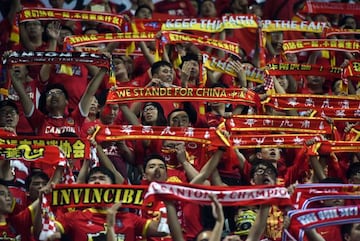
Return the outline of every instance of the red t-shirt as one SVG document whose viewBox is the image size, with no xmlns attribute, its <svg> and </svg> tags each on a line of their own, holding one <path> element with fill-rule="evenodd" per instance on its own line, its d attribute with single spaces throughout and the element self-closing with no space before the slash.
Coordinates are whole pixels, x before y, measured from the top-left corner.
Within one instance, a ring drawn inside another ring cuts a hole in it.
<svg viewBox="0 0 360 241">
<path fill-rule="evenodd" d="M 56 118 L 48 116 L 44 114 L 38 109 L 34 109 L 34 112 L 28 118 L 29 121 L 34 130 L 36 130 L 37 135 L 41 136 L 56 137 L 60 136 L 61 133 L 67 132 L 71 132 L 76 134 L 80 136 L 81 127 L 86 117 L 82 114 L 78 106 L 70 115 L 63 117 Z"/>
<path fill-rule="evenodd" d="M 81 211 L 77 211 L 66 213 L 62 216 L 58 218 L 57 223 L 62 233 L 66 233 L 71 240 L 83 241 L 98 240 L 106 240 L 106 230 L 105 226 L 106 220 L 106 211 L 97 210 L 92 208 Z M 138 235 L 146 234 L 149 220 L 144 219 L 132 213 L 122 212 L 118 212 L 116 216 L 115 226 L 116 240 L 135 241 Z"/>
</svg>

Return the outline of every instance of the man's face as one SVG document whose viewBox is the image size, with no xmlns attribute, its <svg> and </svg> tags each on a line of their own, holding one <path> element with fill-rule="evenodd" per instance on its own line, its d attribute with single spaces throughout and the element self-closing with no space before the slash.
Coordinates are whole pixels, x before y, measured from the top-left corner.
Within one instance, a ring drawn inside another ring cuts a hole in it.
<svg viewBox="0 0 360 241">
<path fill-rule="evenodd" d="M 5 106 L 0 109 L 0 127 L 10 127 L 15 129 L 19 121 L 19 115 L 13 107 L 9 106 Z"/>
<path fill-rule="evenodd" d="M 194 78 L 198 78 L 199 76 L 199 64 L 198 62 L 194 60 L 189 60 L 191 61 L 187 61 L 191 64 L 190 75 L 190 77 Z"/>
<path fill-rule="evenodd" d="M 30 182 L 28 193 L 29 191 L 30 200 L 34 200 L 38 198 L 39 194 L 39 190 L 47 184 L 47 180 L 44 179 L 40 177 L 34 177 L 33 179 L 32 177 L 31 184 Z"/>
<path fill-rule="evenodd" d="M 162 182 L 166 181 L 167 177 L 166 166 L 164 162 L 162 160 L 158 159 L 152 159 L 150 160 L 149 160 L 145 168 L 144 173 L 144 179 L 150 182 L 154 181 L 158 181 Z"/>
<path fill-rule="evenodd" d="M 175 111 L 177 112 L 173 112 L 169 117 L 169 125 L 172 127 L 188 127 L 190 124 L 189 118 L 188 114 L 184 111 Z"/>
<path fill-rule="evenodd" d="M 36 38 L 40 36 L 41 37 L 44 30 L 42 25 L 40 21 L 28 21 L 30 22 L 26 22 L 25 25 L 26 32 L 27 32 L 30 38 L 32 38 L 36 37 Z"/>
<path fill-rule="evenodd" d="M 354 223 L 352 226 L 350 233 L 351 234 L 345 234 L 344 236 L 344 240 L 347 241 L 356 241 L 360 240 L 360 223 Z"/>
<path fill-rule="evenodd" d="M 173 77 L 174 79 L 173 73 L 173 69 L 168 66 L 161 66 L 156 74 L 154 74 L 154 77 L 159 78 L 162 82 L 170 84 L 174 83 L 173 82 Z"/>
<path fill-rule="evenodd" d="M 274 171 L 274 169 L 266 167 L 265 165 L 259 164 L 255 170 L 254 175 L 254 176 L 252 179 L 252 183 L 255 185 L 274 185 L 276 181 L 276 174 Z"/>
<path fill-rule="evenodd" d="M 65 109 L 66 106 L 68 102 L 66 98 L 65 93 L 60 89 L 55 89 L 57 88 L 49 90 L 45 95 L 46 95 L 46 106 L 48 111 L 51 112 L 52 110 Z"/>
<path fill-rule="evenodd" d="M 261 151 L 257 153 L 257 157 L 260 159 L 269 161 L 273 162 L 277 162 L 280 158 L 281 157 L 280 150 L 279 148 L 261 148 Z"/>
<path fill-rule="evenodd" d="M 103 124 L 112 124 L 115 120 L 118 115 L 119 111 L 119 105 L 117 104 L 108 104 L 103 107 L 101 111 L 100 117 Z"/>
<path fill-rule="evenodd" d="M 90 176 L 88 180 L 88 184 L 112 184 L 112 181 L 110 177 L 100 172 L 96 172 L 94 173 Z"/>
<path fill-rule="evenodd" d="M 0 214 L 6 214 L 11 213 L 13 198 L 11 193 L 6 186 L 2 185 L 0 185 Z"/>
<path fill-rule="evenodd" d="M 25 79 L 25 78 L 28 74 L 28 70 L 26 66 L 27 65 L 15 65 L 13 66 L 12 66 L 11 70 L 14 76 L 20 79 Z"/>
</svg>

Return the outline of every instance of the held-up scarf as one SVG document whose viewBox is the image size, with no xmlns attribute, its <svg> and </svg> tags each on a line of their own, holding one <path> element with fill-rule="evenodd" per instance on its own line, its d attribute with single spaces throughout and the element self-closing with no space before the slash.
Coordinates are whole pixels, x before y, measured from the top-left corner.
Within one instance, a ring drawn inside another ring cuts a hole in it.
<svg viewBox="0 0 360 241">
<path fill-rule="evenodd" d="M 232 132 L 253 132 L 271 132 L 278 131 L 300 133 L 325 134 L 332 134 L 332 127 L 324 118 L 318 117 L 311 117 L 289 116 L 283 117 L 285 116 L 278 116 L 256 115 L 235 115 L 230 119 L 226 119 L 226 129 Z"/>
<path fill-rule="evenodd" d="M 208 53 L 202 52 L 203 60 L 203 66 L 210 70 L 227 74 L 234 77 L 237 77 L 237 73 L 235 71 L 231 66 L 229 61 L 224 59 L 220 59 L 215 56 L 213 56 Z M 264 71 L 260 69 L 247 65 L 244 68 L 246 79 L 257 83 L 263 83 L 264 81 Z"/>
<path fill-rule="evenodd" d="M 83 52 L 66 52 L 44 51 L 15 51 L 10 53 L 10 54 L 7 58 L 3 60 L 3 64 L 12 65 L 20 64 L 33 65 L 41 65 L 50 63 L 55 64 L 68 64 L 79 63 L 95 65 L 99 67 L 105 67 L 109 69 L 110 63 L 109 59 L 106 55 L 102 54 L 89 53 Z"/>
<path fill-rule="evenodd" d="M 206 128 L 180 127 L 158 126 L 142 126 L 120 125 L 112 126 L 98 126 L 97 130 L 94 134 L 96 140 L 100 142 L 105 141 L 128 140 L 136 140 L 140 139 L 151 140 L 173 140 L 193 142 L 219 147 L 220 146 L 229 146 L 230 144 L 225 136 L 220 131 L 213 128 L 210 129 Z"/>
<path fill-rule="evenodd" d="M 322 13 L 327 14 L 331 14 L 360 15 L 360 6 L 357 4 L 338 3 L 320 2 L 306 1 L 304 8 L 299 12 L 306 13 L 313 13 L 317 14 Z"/>
<path fill-rule="evenodd" d="M 217 18 L 189 18 L 173 17 L 161 19 L 162 18 L 154 19 L 135 19 L 133 22 L 139 31 L 155 32 L 162 31 L 198 31 L 211 33 L 220 32 L 226 29 L 242 29 L 246 28 L 255 29 L 259 29 L 259 22 L 262 26 L 261 30 L 264 32 L 285 31 L 295 31 L 308 32 L 321 33 L 327 24 L 323 22 L 295 21 L 289 20 L 259 20 L 256 15 L 227 14 Z"/>
<path fill-rule="evenodd" d="M 20 12 L 19 19 L 20 23 L 27 21 L 34 20 L 60 20 L 83 21 L 94 21 L 105 24 L 113 26 L 120 30 L 124 22 L 124 19 L 122 15 L 116 15 L 118 14 L 95 12 L 91 11 L 62 9 L 56 9 L 50 8 L 52 9 L 42 8 L 25 8 Z"/>
<path fill-rule="evenodd" d="M 272 94 L 261 103 L 279 110 L 290 110 L 294 109 L 301 110 L 307 110 L 311 109 L 316 110 L 320 112 L 325 109 L 344 110 L 348 109 L 354 111 L 359 110 L 360 104 L 360 96 L 336 96 L 316 95 L 294 94 Z M 350 116 L 344 116 L 337 116 L 340 117 L 352 117 Z M 353 117 L 358 117 L 357 115 Z M 357 114 L 360 115 L 360 113 Z"/>
<path fill-rule="evenodd" d="M 198 101 L 203 102 L 207 101 L 226 102 L 226 103 L 231 102 L 235 104 L 240 104 L 250 106 L 258 106 L 259 98 L 257 94 L 251 91 L 245 91 L 240 88 L 227 88 L 223 89 L 213 88 L 184 88 L 180 87 L 170 88 L 161 88 L 153 87 L 149 88 L 137 87 L 118 87 L 110 90 L 107 99 L 107 103 L 123 103 L 137 101 L 143 102 L 154 101 L 160 102 L 177 100 L 175 101 Z"/>
<path fill-rule="evenodd" d="M 326 38 L 333 35 L 347 35 L 360 34 L 360 29 L 348 29 L 336 28 L 330 27 L 332 28 L 324 28 L 323 32 L 322 33 L 322 37 L 325 38 Z"/>
<path fill-rule="evenodd" d="M 2 145 L 9 144 L 15 146 L 16 150 L 12 149 L 10 150 L 6 147 L 2 148 L 2 154 L 6 157 L 12 159 L 24 155 L 25 158 L 30 160 L 38 158 L 45 154 L 44 161 L 54 161 L 57 159 L 54 157 L 59 157 L 59 148 L 60 148 L 65 158 L 70 159 L 82 160 L 83 159 L 88 159 L 90 155 L 90 145 L 89 141 L 77 138 L 67 137 L 45 137 L 23 136 L 16 136 L 12 137 L 0 138 L 0 142 Z M 47 158 L 49 154 L 54 158 Z"/>
<path fill-rule="evenodd" d="M 0 160 L 7 159 L 11 160 L 13 159 L 26 161 L 31 162 L 39 162 L 48 164 L 56 166 L 60 162 L 64 160 L 64 158 L 60 151 L 59 146 L 48 145 L 44 146 L 37 145 L 21 144 L 0 144 Z"/>
<path fill-rule="evenodd" d="M 152 182 L 149 186 L 148 191 L 145 196 L 146 203 L 150 203 L 154 200 L 174 200 L 190 202 L 194 202 L 198 204 L 210 204 L 211 202 L 209 195 L 215 195 L 224 206 L 249 206 L 247 205 L 275 204 L 279 206 L 284 206 L 291 205 L 290 197 L 286 188 L 284 187 L 274 185 L 248 186 L 236 186 L 238 187 L 230 186 L 226 187 L 214 186 L 192 185 L 191 184 L 161 183 Z"/>
<path fill-rule="evenodd" d="M 314 184 L 311 184 L 300 184 L 296 186 L 294 192 L 291 196 L 292 202 L 297 209 L 307 209 L 310 204 L 316 201 L 338 198 L 336 199 L 360 199 L 360 185 L 352 184 L 322 184 L 318 183 Z"/>
<path fill-rule="evenodd" d="M 344 51 L 349 52 L 360 52 L 360 42 L 357 40 L 332 39 L 331 39 L 301 39 L 297 40 L 283 40 L 283 49 L 284 53 L 297 53 L 303 51 L 326 50 Z"/>
<path fill-rule="evenodd" d="M 287 212 L 290 220 L 289 228 L 283 232 L 283 240 L 288 240 L 287 237 L 288 236 L 293 240 L 299 241 L 303 241 L 304 234 L 304 230 L 326 226 L 338 225 L 350 223 L 356 223 L 360 222 L 360 205 L 353 205 L 351 206 L 344 206 L 330 207 L 320 208 L 305 210 L 294 210 Z"/>
<path fill-rule="evenodd" d="M 135 41 L 138 42 L 142 41 L 149 42 L 154 41 L 155 37 L 155 33 L 149 32 L 127 32 L 125 33 L 110 33 L 100 34 L 78 35 L 74 35 L 65 37 L 64 42 L 64 48 L 68 49 L 74 47 L 83 46 L 83 45 L 103 43 L 114 42 L 131 42 Z"/>
<path fill-rule="evenodd" d="M 284 75 L 309 75 L 322 76 L 326 76 L 330 78 L 341 78 L 341 74 L 343 70 L 341 67 L 322 66 L 320 65 L 303 64 L 291 63 L 272 63 L 267 65 L 268 68 L 266 70 L 270 76 L 271 75 L 277 76 Z"/>
<path fill-rule="evenodd" d="M 179 32 L 169 31 L 163 31 L 162 34 L 161 38 L 156 39 L 157 43 L 161 41 L 162 44 L 174 44 L 179 43 L 190 42 L 196 45 L 199 45 L 206 46 L 221 50 L 232 54 L 238 56 L 240 50 L 239 45 L 240 44 L 232 42 L 230 41 L 213 39 L 199 36 L 192 34 L 188 34 Z"/>
</svg>

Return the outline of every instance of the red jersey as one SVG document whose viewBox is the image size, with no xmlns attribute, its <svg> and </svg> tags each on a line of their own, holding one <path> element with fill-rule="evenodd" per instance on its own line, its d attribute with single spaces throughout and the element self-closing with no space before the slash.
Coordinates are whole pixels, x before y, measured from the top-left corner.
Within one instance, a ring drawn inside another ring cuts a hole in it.
<svg viewBox="0 0 360 241">
<path fill-rule="evenodd" d="M 32 232 L 33 220 L 31 219 L 35 216 L 34 212 L 30 206 L 25 209 L 19 213 L 15 215 L 11 215 L 8 219 L 9 223 L 13 226 L 16 231 L 17 234 L 21 235 L 21 240 L 24 241 L 34 241 L 36 240 L 33 235 Z"/>
<path fill-rule="evenodd" d="M 63 85 L 67 91 L 69 98 L 69 102 L 68 106 L 69 110 L 74 110 L 77 106 L 87 87 L 88 83 L 88 71 L 85 65 L 61 65 L 57 64 L 53 65 L 53 69 L 50 76 L 49 80 L 49 84 L 54 84 L 58 83 Z"/>
<path fill-rule="evenodd" d="M 28 118 L 31 125 L 35 131 L 39 136 L 46 136 L 53 137 L 60 136 L 61 133 L 67 132 L 71 132 L 76 134 L 80 137 L 80 129 L 86 117 L 82 115 L 82 114 L 78 106 L 70 115 L 62 117 L 57 118 L 48 116 L 44 114 L 38 109 L 34 109 L 33 113 Z"/>
<path fill-rule="evenodd" d="M 61 233 L 67 234 L 70 240 L 82 241 L 99 240 L 106 240 L 106 210 L 99 210 L 90 208 L 85 210 L 66 213 L 57 220 Z M 150 221 L 142 218 L 132 213 L 122 212 L 118 212 L 116 216 L 115 226 L 116 240 L 135 241 L 138 235 L 146 234 L 148 225 Z"/>
<path fill-rule="evenodd" d="M 0 222 L 0 240 L 11 240 L 9 241 L 16 240 L 21 240 L 21 236 L 17 234 L 15 230 L 14 231 L 14 227 L 6 222 Z"/>
</svg>

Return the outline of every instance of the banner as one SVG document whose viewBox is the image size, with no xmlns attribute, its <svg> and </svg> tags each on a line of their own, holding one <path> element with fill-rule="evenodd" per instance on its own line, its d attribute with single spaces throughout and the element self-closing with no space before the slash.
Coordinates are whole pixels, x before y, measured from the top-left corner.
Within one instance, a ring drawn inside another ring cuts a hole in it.
<svg viewBox="0 0 360 241">
<path fill-rule="evenodd" d="M 26 149 L 23 150 L 30 151 L 30 153 L 37 153 L 36 149 L 28 149 L 32 146 L 36 146 L 34 147 L 39 148 L 42 146 L 56 146 L 60 148 L 64 156 L 68 159 L 75 159 L 77 160 L 88 159 L 90 155 L 90 141 L 72 137 L 47 137 L 25 136 L 16 136 L 14 137 L 0 137 L 0 144 L 8 144 L 18 146 L 22 146 Z M 17 158 L 18 154 L 16 151 L 7 153 L 5 154 L 10 158 Z"/>
<path fill-rule="evenodd" d="M 326 50 L 342 51 L 351 52 L 360 52 L 360 45 L 358 40 L 333 39 L 300 39 L 296 40 L 283 40 L 283 53 L 297 53 L 303 51 Z"/>
<path fill-rule="evenodd" d="M 106 12 L 107 13 L 88 11 L 80 10 L 58 9 L 53 8 L 49 9 L 45 8 L 24 8 L 19 15 L 19 22 L 21 23 L 26 21 L 37 20 L 60 20 L 83 21 L 94 21 L 105 24 L 113 26 L 120 30 L 124 22 L 123 16 Z"/>
<path fill-rule="evenodd" d="M 144 192 L 145 193 L 148 186 L 140 185 L 117 185 L 85 184 L 56 184 L 51 193 L 45 195 L 52 207 L 101 207 L 110 206 L 115 203 L 121 202 L 123 207 L 138 208 L 142 208 Z"/>
<path fill-rule="evenodd" d="M 53 146 L 51 145 L 45 146 L 22 144 L 14 145 L 16 144 L 0 144 L 0 160 L 8 159 L 15 159 L 32 162 L 39 162 L 49 164 L 55 166 L 61 161 L 65 159 L 60 150 L 58 146 Z"/>
<path fill-rule="evenodd" d="M 245 28 L 252 29 L 258 29 L 259 25 L 258 22 L 261 22 L 263 32 L 288 31 L 297 31 L 306 32 L 321 33 L 326 26 L 325 22 L 294 21 L 292 20 L 260 20 L 256 15 L 246 14 L 227 14 L 220 17 L 215 18 L 187 18 L 179 16 L 162 19 L 136 19 L 133 21 L 138 31 L 156 32 L 161 31 L 198 31 L 212 33 L 221 32 L 227 29 L 241 29 Z"/>
<path fill-rule="evenodd" d="M 78 35 L 66 36 L 64 40 L 64 48 L 68 49 L 71 47 L 75 47 L 89 44 L 93 44 L 113 42 L 128 42 L 139 41 L 137 42 L 143 41 L 147 42 L 156 40 L 155 39 L 155 33 L 147 32 L 128 32 L 124 33 L 114 33 L 96 34 L 82 35 Z"/>
<path fill-rule="evenodd" d="M 339 80 L 342 76 L 343 68 L 339 67 L 324 66 L 318 65 L 305 64 L 289 63 L 271 63 L 267 65 L 266 72 L 270 75 L 276 76 L 287 75 L 309 75 L 322 76 L 326 76 L 329 78 L 339 78 Z"/>
<path fill-rule="evenodd" d="M 289 110 L 293 109 L 304 110 L 314 109 L 320 112 L 324 109 L 334 109 L 339 111 L 339 115 L 336 117 L 341 117 L 342 110 L 350 109 L 350 110 L 359 112 L 360 115 L 360 96 L 333 96 L 298 94 L 275 94 L 268 96 L 270 97 L 265 100 L 261 103 L 280 110 Z M 343 115 L 342 117 L 352 117 Z M 357 115 L 353 117 L 358 117 Z"/>
<path fill-rule="evenodd" d="M 328 199 L 340 198 L 341 199 L 360 199 L 360 184 L 334 184 L 312 183 L 310 184 L 297 184 L 295 190 L 291 196 L 292 202 L 295 206 L 295 208 L 300 209 L 307 209 L 309 205 L 313 202 Z"/>
<path fill-rule="evenodd" d="M 218 146 L 228 146 L 230 145 L 227 139 L 220 131 L 213 128 L 209 129 L 209 128 L 180 127 L 160 126 L 143 126 L 121 125 L 114 125 L 112 126 L 98 126 L 98 130 L 95 134 L 96 140 L 100 142 L 105 141 L 128 140 L 173 140 L 199 143 L 207 145 Z"/>
<path fill-rule="evenodd" d="M 234 115 L 231 119 L 227 119 L 225 123 L 226 123 L 227 129 L 232 132 L 275 132 L 288 132 L 316 134 L 332 134 L 332 127 L 324 118 L 318 117 L 311 117 L 289 116 L 279 116 L 257 115 Z"/>
<path fill-rule="evenodd" d="M 230 62 L 227 60 L 219 59 L 215 56 L 211 56 L 207 53 L 202 53 L 203 59 L 203 66 L 210 70 L 227 74 L 234 77 L 237 77 L 237 74 L 231 66 Z M 252 81 L 258 83 L 263 83 L 264 81 L 264 71 L 255 67 L 248 65 L 244 65 L 244 69 L 247 81 Z"/>
<path fill-rule="evenodd" d="M 210 205 L 211 203 L 210 194 L 215 195 L 221 204 L 225 206 L 238 206 L 259 205 L 266 204 L 282 206 L 291 205 L 290 197 L 286 188 L 284 187 L 274 185 L 244 186 L 226 186 L 228 187 L 198 185 L 167 183 L 160 183 L 152 182 L 149 186 L 148 191 L 145 196 L 146 203 L 151 202 L 154 200 L 175 200 L 189 202 L 193 202 L 197 204 L 205 204 Z"/>
<path fill-rule="evenodd" d="M 122 103 L 138 101 L 142 102 L 155 101 L 160 102 L 177 100 L 177 102 L 188 101 L 194 101 L 209 102 L 213 101 L 218 102 L 239 104 L 251 106 L 258 106 L 259 102 L 257 94 L 249 90 L 245 91 L 240 88 L 226 88 L 222 89 L 216 88 L 184 88 L 180 87 L 170 88 L 164 88 L 152 87 L 148 88 L 132 87 L 118 87 L 115 89 L 110 89 L 107 98 L 107 103 Z"/>
<path fill-rule="evenodd" d="M 351 206 L 343 206 L 329 207 L 319 208 L 307 210 L 292 210 L 287 213 L 290 219 L 290 223 L 287 230 L 284 231 L 282 240 L 290 240 L 286 238 L 289 236 L 293 240 L 300 241 L 304 241 L 304 230 L 326 226 L 330 226 L 351 223 L 356 223 L 360 222 L 360 205 L 353 205 Z"/>
<path fill-rule="evenodd" d="M 168 44 L 168 43 L 172 44 L 190 42 L 196 45 L 207 46 L 213 48 L 219 49 L 232 54 L 238 56 L 240 50 L 239 45 L 240 44 L 232 42 L 225 40 L 220 40 L 204 37 L 199 36 L 191 34 L 187 34 L 179 32 L 163 31 L 162 34 L 161 40 L 162 44 Z"/>
<path fill-rule="evenodd" d="M 321 136 L 316 134 L 254 134 L 250 135 L 238 134 L 234 133 L 229 138 L 232 148 L 237 149 L 261 148 L 300 148 L 304 147 L 306 141 L 314 139 L 321 140 Z"/>
<path fill-rule="evenodd" d="M 143 56 L 143 52 L 142 54 L 141 50 L 134 50 L 133 52 L 129 53 L 125 52 L 128 50 L 124 49 L 116 49 L 112 50 L 111 54 L 116 56 L 117 55 L 124 55 L 128 54 L 130 56 Z M 76 50 L 74 51 L 82 52 L 99 53 L 103 53 L 100 51 L 103 51 L 103 48 L 94 47 L 82 46 L 78 46 L 74 48 Z"/>
<path fill-rule="evenodd" d="M 326 14 L 335 14 L 354 15 L 360 15 L 360 7 L 358 4 L 354 4 L 329 2 L 319 2 L 307 1 L 306 0 L 304 8 L 299 12 L 306 13 L 313 13 L 317 14 L 321 13 Z"/>
<path fill-rule="evenodd" d="M 333 35 L 353 35 L 360 34 L 360 29 L 351 29 L 333 28 L 334 27 L 328 28 L 329 27 L 325 28 L 324 29 L 322 33 L 322 37 L 325 38 L 326 38 Z"/>
<path fill-rule="evenodd" d="M 91 53 L 83 52 L 64 52 L 42 51 L 13 51 L 7 58 L 3 59 L 3 64 L 14 65 L 20 64 L 33 65 L 41 65 L 50 63 L 55 64 L 71 64 L 78 63 L 95 65 L 98 67 L 105 67 L 109 69 L 110 63 L 109 59 L 106 55 L 100 54 Z"/>
</svg>

